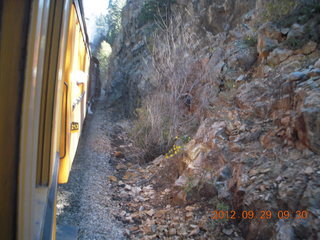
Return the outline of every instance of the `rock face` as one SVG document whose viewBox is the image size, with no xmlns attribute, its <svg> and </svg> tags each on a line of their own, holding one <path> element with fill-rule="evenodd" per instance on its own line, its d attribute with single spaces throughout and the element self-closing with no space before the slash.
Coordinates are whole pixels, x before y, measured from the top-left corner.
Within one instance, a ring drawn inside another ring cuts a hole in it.
<svg viewBox="0 0 320 240">
<path fill-rule="evenodd" d="M 148 41 L 152 37 L 156 24 L 148 22 L 142 26 L 139 20 L 139 16 L 144 0 L 137 1 L 129 1 L 124 8 L 122 18 L 122 26 L 123 30 L 121 31 L 112 47 L 113 53 L 108 79 L 104 86 L 107 90 L 109 106 L 114 105 L 121 106 L 125 113 L 129 114 L 137 107 L 140 100 L 152 90 L 152 83 L 146 78 L 144 73 L 149 70 L 146 64 L 150 59 L 150 55 Z M 191 19 L 197 19 L 198 24 L 194 26 L 194 31 L 198 34 L 202 35 L 207 33 L 214 34 L 221 33 L 235 27 L 241 17 L 255 6 L 255 0 L 243 1 L 239 0 L 233 1 L 228 0 L 222 1 L 191 1 L 181 0 L 176 2 L 172 7 L 174 12 L 183 12 L 186 21 L 191 21 Z M 241 67 L 248 69 L 256 59 L 256 51 L 254 47 L 253 49 L 243 50 L 243 53 L 239 53 L 234 61 Z M 184 12 L 187 7 L 190 12 Z"/>
<path fill-rule="evenodd" d="M 193 88 L 188 114 L 193 114 L 200 105 L 200 97 L 207 96 L 208 109 L 200 119 L 198 130 L 190 142 L 184 145 L 182 153 L 169 159 L 160 156 L 154 163 L 158 170 L 154 175 L 154 188 L 162 190 L 169 188 L 172 195 L 172 204 L 190 204 L 195 202 L 216 200 L 222 202 L 235 212 L 252 211 L 260 215 L 270 210 L 273 216 L 251 220 L 241 217 L 231 223 L 241 230 L 243 239 L 320 239 L 320 64 L 319 38 L 309 39 L 313 32 L 309 29 L 320 29 L 316 10 L 310 10 L 310 14 L 293 13 L 277 23 L 267 22 L 257 29 L 255 24 L 259 16 L 259 7 L 268 1 L 231 1 L 227 0 L 195 1 L 177 0 L 172 9 L 183 13 L 185 24 L 190 23 L 190 19 L 196 19 L 191 31 L 204 39 L 195 49 L 193 57 L 198 65 L 206 69 L 206 77 Z M 115 45 L 110 78 L 109 104 L 121 104 L 127 112 L 131 112 L 138 104 L 141 99 L 154 88 L 148 78 L 150 73 L 146 63 L 150 60 L 148 49 L 148 38 L 152 36 L 152 24 L 149 23 L 141 27 L 136 20 L 141 6 L 141 1 L 129 2 L 124 11 L 122 32 L 119 36 Z M 226 226 L 220 231 L 231 239 L 237 239 L 233 229 Z M 196 78 L 199 67 L 195 69 L 188 78 Z M 170 236 L 178 234 L 180 230 L 168 229 Z M 282 216 L 286 210 L 290 215 Z M 195 235 L 202 233 L 195 229 Z M 303 1 L 305 5 L 313 1 Z"/>
</svg>

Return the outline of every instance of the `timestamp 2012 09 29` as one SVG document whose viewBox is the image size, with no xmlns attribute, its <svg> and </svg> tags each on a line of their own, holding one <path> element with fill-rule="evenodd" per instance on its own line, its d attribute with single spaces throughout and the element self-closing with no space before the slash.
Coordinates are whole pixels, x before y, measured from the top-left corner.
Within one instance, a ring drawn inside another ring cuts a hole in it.
<svg viewBox="0 0 320 240">
<path fill-rule="evenodd" d="M 213 210 L 215 211 L 211 211 L 211 216 L 210 218 L 214 220 L 248 220 L 255 219 L 268 220 L 274 218 L 287 220 L 285 219 L 304 219 L 308 218 L 308 211 L 306 210 L 295 210 L 297 211 L 281 210 L 274 211 L 268 210 L 261 210 L 257 211 L 251 210 L 244 210 L 240 211 L 230 210 L 224 211 L 226 210 Z"/>
</svg>

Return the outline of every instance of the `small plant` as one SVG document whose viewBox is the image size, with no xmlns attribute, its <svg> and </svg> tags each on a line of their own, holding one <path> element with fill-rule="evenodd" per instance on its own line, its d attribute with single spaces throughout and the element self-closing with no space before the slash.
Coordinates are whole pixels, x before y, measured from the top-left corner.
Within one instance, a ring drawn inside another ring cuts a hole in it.
<svg viewBox="0 0 320 240">
<path fill-rule="evenodd" d="M 165 154 L 165 158 L 169 158 L 174 156 L 181 152 L 182 148 L 182 146 L 177 143 L 178 144 L 174 144 L 170 150 Z M 181 143 L 182 142 L 183 144 L 187 144 L 191 139 L 191 137 L 187 135 L 185 135 L 180 138 L 181 137 L 177 136 L 175 138 L 176 141 Z M 182 141 L 179 141 L 180 140 Z"/>
<path fill-rule="evenodd" d="M 190 143 L 191 137 L 187 135 L 185 135 L 181 137 L 182 142 L 185 144 L 187 144 L 189 141 Z M 180 139 L 178 138 L 180 137 L 176 138 L 176 139 Z"/>
<path fill-rule="evenodd" d="M 243 40 L 243 41 L 247 46 L 251 47 L 255 47 L 257 44 L 257 38 L 253 36 L 245 36 Z"/>
<path fill-rule="evenodd" d="M 209 202 L 212 203 L 215 207 L 213 208 L 211 220 L 214 225 L 222 225 L 227 223 L 228 222 L 228 218 L 226 217 L 227 216 L 223 217 L 225 212 L 226 212 L 229 211 L 230 207 L 229 205 L 224 202 L 223 202 L 219 200 L 215 197 Z M 224 213 L 217 217 L 217 213 L 221 212 L 220 211 L 224 212 Z"/>
<path fill-rule="evenodd" d="M 194 178 L 190 176 L 189 175 L 186 183 L 183 189 L 187 194 L 191 192 L 190 191 L 194 188 L 194 184 L 193 182 Z"/>
<path fill-rule="evenodd" d="M 181 150 L 181 146 L 177 145 L 174 144 L 172 148 L 168 151 L 169 152 L 165 154 L 165 158 L 173 157 L 174 156 L 180 152 Z"/>
<path fill-rule="evenodd" d="M 272 0 L 267 3 L 266 2 L 265 10 L 263 14 L 263 17 L 265 21 L 273 21 L 278 19 L 289 14 L 291 12 L 297 7 L 298 3 L 298 1 L 296 0 Z"/>
<path fill-rule="evenodd" d="M 226 88 L 230 90 L 236 88 L 237 86 L 234 80 L 226 80 L 224 84 Z"/>
<path fill-rule="evenodd" d="M 171 5 L 176 1 L 174 0 L 146 0 L 143 4 L 141 11 L 138 17 L 139 24 L 142 26 L 148 22 L 152 21 L 156 21 L 162 19 L 163 15 L 167 15 L 169 14 Z"/>
<path fill-rule="evenodd" d="M 226 203 L 222 202 L 218 202 L 216 205 L 216 209 L 219 211 L 228 211 L 230 207 Z"/>
</svg>

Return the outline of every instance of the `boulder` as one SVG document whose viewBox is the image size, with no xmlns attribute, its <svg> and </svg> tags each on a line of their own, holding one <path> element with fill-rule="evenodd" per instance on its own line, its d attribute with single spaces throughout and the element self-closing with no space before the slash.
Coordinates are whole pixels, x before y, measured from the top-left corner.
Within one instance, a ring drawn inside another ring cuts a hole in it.
<svg viewBox="0 0 320 240">
<path fill-rule="evenodd" d="M 319 154 L 320 152 L 320 92 L 313 92 L 305 98 L 302 108 L 300 109 L 299 116 L 296 120 L 295 124 L 295 128 L 297 131 L 299 140 L 313 151 Z"/>
<path fill-rule="evenodd" d="M 312 53 L 316 50 L 317 46 L 317 43 L 312 41 L 309 41 L 309 42 L 305 44 L 302 48 L 295 51 L 295 54 L 301 54 L 308 55 Z"/>
<path fill-rule="evenodd" d="M 242 49 L 236 53 L 236 54 L 229 58 L 228 65 L 231 67 L 236 69 L 239 68 L 246 71 L 250 69 L 250 68 L 255 62 L 257 58 L 258 54 L 256 49 L 252 47 L 248 48 L 246 48 Z"/>
<path fill-rule="evenodd" d="M 257 50 L 260 58 L 261 57 L 263 59 L 267 58 L 270 52 L 278 46 L 279 44 L 277 40 L 269 38 L 261 34 L 258 35 L 258 39 Z"/>
<path fill-rule="evenodd" d="M 303 26 L 296 23 L 292 25 L 290 30 L 287 35 L 287 39 L 294 38 L 304 38 L 305 35 L 304 28 Z"/>
<path fill-rule="evenodd" d="M 279 48 L 275 48 L 270 54 L 267 59 L 267 63 L 271 65 L 275 66 L 279 64 L 284 61 L 292 55 L 293 55 L 293 51 L 291 50 Z"/>
<path fill-rule="evenodd" d="M 278 41 L 281 41 L 283 37 L 283 35 L 280 29 L 278 29 L 275 25 L 270 22 L 267 22 L 258 29 L 260 30 L 258 30 L 260 34 L 271 39 L 274 39 Z"/>
</svg>

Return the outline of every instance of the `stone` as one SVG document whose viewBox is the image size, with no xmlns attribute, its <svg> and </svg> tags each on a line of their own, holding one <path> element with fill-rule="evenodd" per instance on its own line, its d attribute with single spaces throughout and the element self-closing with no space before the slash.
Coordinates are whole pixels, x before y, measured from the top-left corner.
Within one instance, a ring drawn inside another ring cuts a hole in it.
<svg viewBox="0 0 320 240">
<path fill-rule="evenodd" d="M 177 230 L 175 228 L 171 228 L 170 230 L 169 228 L 169 235 L 172 236 L 177 234 Z"/>
<path fill-rule="evenodd" d="M 309 148 L 313 151 L 319 154 L 320 152 L 320 127 L 319 129 L 320 123 L 320 92 L 311 92 L 305 99 L 298 118 L 296 118 L 295 125 L 295 129 L 297 130 L 298 134 L 299 141 Z"/>
<path fill-rule="evenodd" d="M 283 34 L 275 25 L 270 22 L 267 22 L 258 29 L 259 33 L 271 39 L 275 39 L 279 41 L 281 40 L 283 36 L 282 36 Z"/>
<path fill-rule="evenodd" d="M 109 176 L 109 180 L 113 182 L 116 182 L 118 180 L 117 177 L 113 176 Z"/>
<path fill-rule="evenodd" d="M 310 175 L 314 172 L 313 168 L 311 167 L 307 167 L 304 172 L 305 174 Z"/>
<path fill-rule="evenodd" d="M 228 143 L 230 151 L 233 152 L 241 152 L 243 149 L 242 145 L 237 143 L 231 142 Z"/>
<path fill-rule="evenodd" d="M 181 236 L 187 236 L 188 234 L 187 228 L 183 226 L 184 227 L 180 227 L 177 232 L 178 235 Z"/>
<path fill-rule="evenodd" d="M 298 60 L 291 60 L 292 57 L 293 57 L 295 56 L 291 56 L 291 57 L 290 57 L 281 64 L 281 66 L 280 71 L 285 74 L 285 73 L 289 73 L 297 70 L 301 67 L 301 62 Z M 297 56 L 299 55 L 294 55 Z"/>
<path fill-rule="evenodd" d="M 191 231 L 189 235 L 190 236 L 194 236 L 198 234 L 199 234 L 200 230 L 199 227 L 197 227 Z"/>
<path fill-rule="evenodd" d="M 186 218 L 193 218 L 193 213 L 191 212 L 187 212 L 186 214 Z"/>
<path fill-rule="evenodd" d="M 243 74 L 241 74 L 236 80 L 236 82 L 240 82 L 244 80 L 245 79 L 245 75 Z"/>
<path fill-rule="evenodd" d="M 292 224 L 294 232 L 296 237 L 300 239 L 311 239 L 309 238 L 312 234 L 312 223 L 309 218 L 305 219 L 295 219 Z"/>
<path fill-rule="evenodd" d="M 254 169 L 251 169 L 249 173 L 250 178 L 252 176 L 258 175 L 257 174 L 259 173 L 258 170 Z"/>
<path fill-rule="evenodd" d="M 290 30 L 287 35 L 287 39 L 293 38 L 297 39 L 298 38 L 303 38 L 305 35 L 304 28 L 303 26 L 296 23 L 292 25 Z"/>
<path fill-rule="evenodd" d="M 289 28 L 283 28 L 282 27 L 281 32 L 283 35 L 287 35 L 290 30 Z"/>
<path fill-rule="evenodd" d="M 312 41 L 309 42 L 302 47 L 301 52 L 306 55 L 308 55 L 315 51 L 317 47 L 317 43 Z"/>
<path fill-rule="evenodd" d="M 271 52 L 267 58 L 267 63 L 271 65 L 275 66 L 286 60 L 288 58 L 293 54 L 293 51 L 291 50 L 279 48 L 276 48 Z"/>
<path fill-rule="evenodd" d="M 228 65 L 238 69 L 249 70 L 250 68 L 255 62 L 258 56 L 256 48 L 251 47 L 249 48 L 244 48 L 239 51 L 235 52 L 237 53 L 235 54 L 229 58 L 228 59 Z"/>
<path fill-rule="evenodd" d="M 115 151 L 114 154 L 115 157 L 120 158 L 124 157 L 123 153 L 120 151 Z"/>
<path fill-rule="evenodd" d="M 185 210 L 188 211 L 193 211 L 197 208 L 194 206 L 190 206 L 190 205 L 186 207 Z"/>
<path fill-rule="evenodd" d="M 316 77 L 320 76 L 320 69 L 313 69 L 309 71 L 307 71 L 307 76 L 310 77 Z"/>
<path fill-rule="evenodd" d="M 161 210 L 157 210 L 155 214 L 156 219 L 157 218 L 161 218 L 164 217 L 167 211 L 168 210 L 162 209 Z"/>
<path fill-rule="evenodd" d="M 296 81 L 306 79 L 307 76 L 305 72 L 293 72 L 288 75 L 288 80 L 291 81 Z"/>
<path fill-rule="evenodd" d="M 268 38 L 263 35 L 259 35 L 258 38 L 257 51 L 259 55 L 262 59 L 266 59 L 268 57 L 269 53 L 273 51 L 273 49 L 274 49 L 279 45 L 277 40 L 272 39 Z"/>
<path fill-rule="evenodd" d="M 130 227 L 129 230 L 132 232 L 138 231 L 139 229 L 139 227 L 137 226 L 132 226 L 134 227 Z"/>
<path fill-rule="evenodd" d="M 127 169 L 127 166 L 123 164 L 121 164 L 121 163 L 117 165 L 116 168 L 117 170 L 126 169 Z"/>
<path fill-rule="evenodd" d="M 143 230 L 144 234 L 148 235 L 152 235 L 155 231 L 153 231 L 154 229 L 153 230 L 152 226 L 147 225 L 143 227 Z"/>
<path fill-rule="evenodd" d="M 155 210 L 153 209 L 148 210 L 150 211 L 146 211 L 146 214 L 151 217 L 155 214 Z"/>
<path fill-rule="evenodd" d="M 233 170 L 231 166 L 229 165 L 224 166 L 221 170 L 220 173 L 220 174 L 218 178 L 218 181 L 223 181 L 231 178 L 232 176 L 232 170 Z"/>
<path fill-rule="evenodd" d="M 231 228 L 223 228 L 222 231 L 223 233 L 229 236 L 233 233 L 234 230 Z"/>
<path fill-rule="evenodd" d="M 137 173 L 133 172 L 131 172 L 127 171 L 125 175 L 123 177 L 124 180 L 127 180 L 132 178 L 133 177 L 137 176 Z"/>
<path fill-rule="evenodd" d="M 281 219 L 281 221 L 280 219 L 276 225 L 277 233 L 277 239 L 282 240 L 290 239 L 295 239 L 294 236 L 294 232 L 292 227 L 289 222 L 286 222 Z"/>
<path fill-rule="evenodd" d="M 320 58 L 315 62 L 314 67 L 316 68 L 320 68 Z"/>
</svg>

